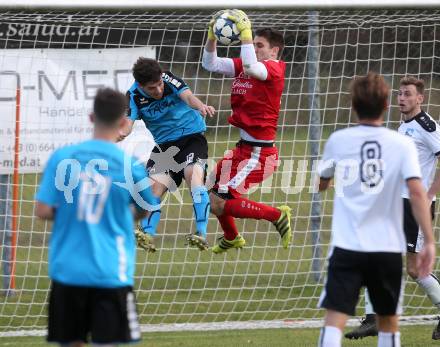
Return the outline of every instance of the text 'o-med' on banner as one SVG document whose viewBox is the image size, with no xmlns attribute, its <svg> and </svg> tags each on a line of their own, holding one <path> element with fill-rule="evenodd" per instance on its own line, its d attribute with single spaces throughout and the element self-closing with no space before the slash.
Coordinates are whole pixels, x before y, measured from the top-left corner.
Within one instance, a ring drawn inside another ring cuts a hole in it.
<svg viewBox="0 0 440 347">
<path fill-rule="evenodd" d="M 139 48 L 83 49 L 3 49 L 0 54 L 0 112 L 1 116 L 0 137 L 0 174 L 8 174 L 13 172 L 17 99 L 15 90 L 20 89 L 20 116 L 19 173 L 40 173 L 51 153 L 59 147 L 89 139 L 93 133 L 93 125 L 89 119 L 97 89 L 105 86 L 117 89 L 124 93 L 133 83 L 131 68 L 139 56 L 155 58 L 155 47 L 137 47 Z M 131 135 L 121 143 L 121 147 L 144 160 L 148 157 L 154 142 L 142 122 L 138 121 Z"/>
</svg>

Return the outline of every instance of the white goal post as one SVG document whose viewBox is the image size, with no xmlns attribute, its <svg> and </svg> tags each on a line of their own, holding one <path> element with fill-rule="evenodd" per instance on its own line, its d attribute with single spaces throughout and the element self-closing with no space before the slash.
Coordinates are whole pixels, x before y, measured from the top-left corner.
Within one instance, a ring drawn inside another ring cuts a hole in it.
<svg viewBox="0 0 440 347">
<path fill-rule="evenodd" d="M 146 10 L 171 10 L 181 9 L 200 10 L 201 8 L 208 9 L 217 9 L 234 8 L 238 6 L 236 0 L 217 0 L 206 2 L 199 0 L 170 1 L 164 2 L 156 2 L 137 0 L 127 0 L 122 3 L 117 0 L 78 0 L 74 2 L 66 1 L 40 0 L 11 0 L 7 3 L 1 4 L 1 8 L 14 9 L 20 9 L 24 8 L 33 9 L 96 9 L 137 10 L 141 9 Z M 356 4 L 349 0 L 309 0 L 306 2 L 298 0 L 273 0 L 269 1 L 261 0 L 240 0 L 240 9 L 264 10 L 262 9 L 276 10 L 324 10 L 347 9 L 351 10 L 368 9 L 423 9 L 431 8 L 438 9 L 438 0 L 424 0 L 419 2 L 412 0 L 356 0 Z"/>
<path fill-rule="evenodd" d="M 426 93 L 423 108 L 438 120 L 440 111 L 440 12 L 437 1 L 408 1 L 402 0 L 360 1 L 260 1 L 242 0 L 239 5 L 248 13 L 254 28 L 270 26 L 284 32 L 286 44 L 282 59 L 287 63 L 285 88 L 283 93 L 277 138 L 281 164 L 274 177 L 250 193 L 252 198 L 272 205 L 289 204 L 293 209 L 293 245 L 286 251 L 280 246 L 278 234 L 268 222 L 239 221 L 238 226 L 247 243 L 244 249 L 220 255 L 187 248 L 184 236 L 194 227 L 191 199 L 187 188 L 183 184 L 177 193 L 168 196 L 163 208 L 156 244 L 158 251 L 150 255 L 138 250 L 135 287 L 141 324 L 150 331 L 194 329 L 196 324 L 202 324 L 203 329 L 228 329 L 232 326 L 255 328 L 319 326 L 323 312 L 315 307 L 322 289 L 332 207 L 332 193 L 318 194 L 313 187 L 313 172 L 323 144 L 331 132 L 353 123 L 355 119 L 351 111 L 348 89 L 352 77 L 372 70 L 384 75 L 393 91 L 385 126 L 396 129 L 401 119 L 395 101 L 400 78 L 410 73 L 425 79 Z M 207 119 L 210 162 L 211 166 L 238 140 L 238 133 L 225 121 L 229 113 L 230 79 L 205 71 L 200 64 L 209 18 L 218 9 L 236 7 L 236 1 L 174 1 L 153 5 L 140 1 L 76 0 L 75 4 L 43 0 L 11 0 L 0 6 L 0 273 L 2 285 L 0 295 L 0 335 L 43 334 L 46 326 L 47 297 L 50 283 L 47 277 L 47 247 L 51 226 L 33 217 L 34 197 L 42 168 L 50 153 L 59 146 L 89 138 L 92 130 L 87 118 L 94 93 L 102 84 L 125 91 L 132 81 L 130 69 L 139 55 L 157 58 L 164 68 L 183 78 L 199 98 L 217 109 L 216 118 Z M 436 311 L 412 281 L 408 281 L 405 291 L 404 321 L 424 322 L 434 317 Z M 153 143 L 141 126 L 126 146 L 145 159 Z M 215 218 L 211 218 L 208 228 L 208 242 L 213 245 L 221 231 Z M 219 56 L 238 56 L 238 47 L 218 47 Z M 439 227 L 437 222 L 435 228 L 437 243 Z"/>
</svg>

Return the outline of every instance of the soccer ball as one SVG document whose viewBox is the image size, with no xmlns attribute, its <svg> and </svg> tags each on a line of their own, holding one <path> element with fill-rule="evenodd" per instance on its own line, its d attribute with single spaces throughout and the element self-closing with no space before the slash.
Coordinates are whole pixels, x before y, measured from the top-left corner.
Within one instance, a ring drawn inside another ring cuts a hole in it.
<svg viewBox="0 0 440 347">
<path fill-rule="evenodd" d="M 219 42 L 224 45 L 232 45 L 240 43 L 239 35 L 240 33 L 236 25 L 232 20 L 228 19 L 228 13 L 224 13 L 218 17 L 215 22 L 213 28 L 214 34 Z"/>
</svg>

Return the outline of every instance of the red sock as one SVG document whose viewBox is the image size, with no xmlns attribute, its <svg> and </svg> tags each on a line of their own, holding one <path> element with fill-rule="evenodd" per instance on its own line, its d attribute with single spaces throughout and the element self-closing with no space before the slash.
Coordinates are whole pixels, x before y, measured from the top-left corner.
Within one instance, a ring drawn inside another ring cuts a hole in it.
<svg viewBox="0 0 440 347">
<path fill-rule="evenodd" d="M 243 198 L 234 198 L 236 199 L 226 200 L 224 207 L 224 215 L 228 215 L 233 217 L 240 218 L 264 219 L 269 221 L 274 222 L 278 220 L 281 214 L 280 210 L 276 208 L 260 203 L 256 202 Z"/>
<path fill-rule="evenodd" d="M 233 217 L 228 215 L 223 215 L 221 216 L 217 216 L 218 219 L 223 230 L 225 239 L 228 240 L 234 240 L 237 235 L 239 234 Z"/>
</svg>

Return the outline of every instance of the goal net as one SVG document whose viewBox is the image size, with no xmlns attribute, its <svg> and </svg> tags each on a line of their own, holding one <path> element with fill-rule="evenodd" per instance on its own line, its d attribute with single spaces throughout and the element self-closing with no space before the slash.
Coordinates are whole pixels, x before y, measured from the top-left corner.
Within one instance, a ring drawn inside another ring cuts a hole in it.
<svg viewBox="0 0 440 347">
<path fill-rule="evenodd" d="M 238 220 L 239 230 L 246 240 L 246 248 L 217 255 L 209 251 L 201 252 L 186 245 L 184 235 L 194 229 L 191 199 L 188 189 L 183 185 L 177 192 L 166 197 L 156 240 L 157 252 L 153 254 L 138 251 L 135 287 L 141 323 L 148 327 L 177 327 L 183 330 L 187 324 L 210 324 L 220 327 L 236 322 L 254 323 L 259 326 L 271 326 L 272 322 L 281 322 L 281 327 L 303 322 L 312 323 L 322 319 L 323 311 L 316 308 L 325 275 L 325 259 L 329 240 L 332 203 L 332 191 L 320 196 L 313 188 L 313 172 L 323 144 L 331 132 L 356 121 L 350 107 L 348 87 L 352 77 L 372 70 L 383 74 L 393 90 L 386 122 L 387 127 L 396 128 L 401 120 L 395 101 L 400 78 L 409 73 L 425 79 L 426 93 L 423 108 L 437 120 L 440 109 L 440 10 L 373 10 L 305 12 L 286 10 L 246 10 L 255 28 L 270 26 L 284 32 L 286 43 L 283 58 L 287 64 L 285 89 L 283 93 L 277 138 L 281 165 L 272 178 L 250 193 L 251 199 L 274 205 L 288 204 L 293 210 L 293 242 L 288 250 L 281 248 L 278 233 L 265 221 Z M 34 197 L 43 167 L 50 153 L 58 147 L 90 138 L 92 128 L 88 116 L 95 90 L 104 84 L 124 91 L 132 82 L 130 70 L 138 56 L 156 57 L 164 68 L 183 78 L 199 98 L 217 109 L 216 117 L 207 119 L 210 167 L 239 139 L 238 131 L 227 124 L 231 79 L 205 71 L 200 65 L 208 20 L 214 11 L 187 10 L 173 11 L 35 10 L 5 11 L 0 12 L 0 244 L 2 289 L 0 303 L 0 332 L 43 330 L 46 326 L 48 293 L 50 284 L 47 274 L 47 248 L 51 225 L 34 218 Z M 405 291 L 405 317 L 430 317 L 437 312 L 412 281 L 408 281 Z M 145 159 L 152 145 L 151 138 L 141 124 L 123 147 Z M 222 233 L 215 218 L 211 218 L 208 228 L 208 241 L 212 246 Z M 239 56 L 239 47 L 218 47 L 218 56 Z"/>
</svg>

